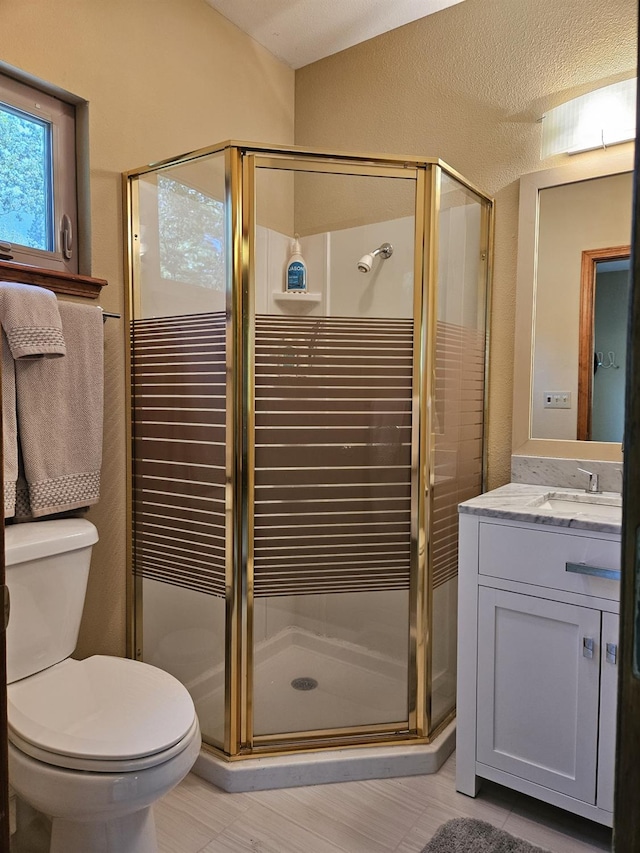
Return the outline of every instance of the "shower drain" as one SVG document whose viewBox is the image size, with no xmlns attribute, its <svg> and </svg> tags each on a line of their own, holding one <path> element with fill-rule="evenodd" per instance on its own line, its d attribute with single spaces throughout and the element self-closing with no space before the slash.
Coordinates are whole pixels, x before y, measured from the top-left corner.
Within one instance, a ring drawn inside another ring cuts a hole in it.
<svg viewBox="0 0 640 853">
<path fill-rule="evenodd" d="M 317 680 L 311 677 L 299 677 L 291 680 L 291 685 L 294 689 L 303 691 L 307 691 L 315 689 L 318 685 Z"/>
</svg>

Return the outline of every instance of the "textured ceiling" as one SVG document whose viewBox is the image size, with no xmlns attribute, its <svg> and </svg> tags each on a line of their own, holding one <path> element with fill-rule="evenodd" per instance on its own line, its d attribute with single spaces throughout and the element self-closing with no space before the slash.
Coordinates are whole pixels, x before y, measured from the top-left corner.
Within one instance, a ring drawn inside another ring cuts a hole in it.
<svg viewBox="0 0 640 853">
<path fill-rule="evenodd" d="M 215 9 L 292 68 L 296 69 L 418 19 L 463 1 L 459 0 L 257 0 L 205 0 Z"/>
</svg>

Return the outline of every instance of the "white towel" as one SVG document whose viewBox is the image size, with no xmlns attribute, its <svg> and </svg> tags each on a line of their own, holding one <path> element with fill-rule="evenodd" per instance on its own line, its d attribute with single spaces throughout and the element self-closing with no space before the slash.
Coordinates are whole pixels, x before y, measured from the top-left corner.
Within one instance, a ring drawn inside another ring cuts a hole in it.
<svg viewBox="0 0 640 853">
<path fill-rule="evenodd" d="M 15 359 L 45 357 L 59 357 L 65 355 L 66 350 L 58 304 L 55 294 L 45 288 L 10 282 L 0 282 L 0 323 L 6 334 L 11 353 Z"/>
<path fill-rule="evenodd" d="M 36 517 L 75 509 L 96 503 L 99 497 L 103 423 L 103 331 L 102 312 L 99 307 L 60 301 L 59 308 L 67 351 L 65 358 L 15 361 L 19 437 L 32 516 Z"/>
</svg>

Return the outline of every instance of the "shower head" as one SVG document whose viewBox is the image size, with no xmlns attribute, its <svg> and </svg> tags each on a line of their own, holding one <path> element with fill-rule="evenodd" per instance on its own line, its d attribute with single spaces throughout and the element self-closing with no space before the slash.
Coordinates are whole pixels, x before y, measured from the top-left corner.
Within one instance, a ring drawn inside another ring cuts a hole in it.
<svg viewBox="0 0 640 853">
<path fill-rule="evenodd" d="M 359 260 L 357 265 L 358 271 L 365 274 L 370 272 L 375 257 L 371 254 L 366 254 Z"/>
<path fill-rule="evenodd" d="M 376 249 L 372 253 L 366 254 L 358 261 L 357 268 L 361 273 L 366 274 L 371 271 L 374 259 L 378 254 L 383 259 L 388 259 L 393 253 L 393 246 L 389 243 L 383 243 Z"/>
</svg>

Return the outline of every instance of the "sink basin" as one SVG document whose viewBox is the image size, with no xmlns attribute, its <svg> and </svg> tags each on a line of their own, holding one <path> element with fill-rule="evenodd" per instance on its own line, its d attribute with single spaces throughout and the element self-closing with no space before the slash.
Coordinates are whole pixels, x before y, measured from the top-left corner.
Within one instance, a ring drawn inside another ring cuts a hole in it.
<svg viewBox="0 0 640 853">
<path fill-rule="evenodd" d="M 576 516 L 588 514 L 592 516 L 598 516 L 614 520 L 620 521 L 622 509 L 620 496 L 586 493 L 551 493 L 545 495 L 536 505 L 537 509 L 548 510 L 565 513 L 571 513 Z"/>
<path fill-rule="evenodd" d="M 580 502 L 571 500 L 555 499 L 550 499 L 542 502 L 537 508 L 546 509 L 562 512 L 570 512 L 576 514 L 584 514 L 597 515 L 613 519 L 620 519 L 622 510 L 621 507 L 614 504 L 597 504 L 594 502 Z"/>
</svg>

